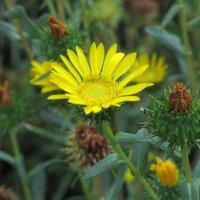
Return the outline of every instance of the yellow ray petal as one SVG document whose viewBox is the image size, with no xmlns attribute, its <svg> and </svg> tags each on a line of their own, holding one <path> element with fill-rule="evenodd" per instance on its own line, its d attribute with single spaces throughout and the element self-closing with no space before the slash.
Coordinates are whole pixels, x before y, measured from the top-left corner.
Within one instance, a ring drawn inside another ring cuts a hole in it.
<svg viewBox="0 0 200 200">
<path fill-rule="evenodd" d="M 86 114 L 90 114 L 92 112 L 97 113 L 103 109 L 99 106 L 86 106 L 84 109 L 84 110 Z"/>
<path fill-rule="evenodd" d="M 77 70 L 83 79 L 85 76 L 84 69 L 83 71 L 81 64 L 80 66 L 79 60 L 77 56 L 72 50 L 68 49 L 67 48 L 67 52 L 70 59 L 74 66 Z"/>
<path fill-rule="evenodd" d="M 120 63 L 117 67 L 114 73 L 115 75 L 114 74 L 113 80 L 115 81 L 122 75 L 128 71 L 133 64 L 135 60 L 136 56 L 136 53 L 131 53 L 127 55 Z"/>
<path fill-rule="evenodd" d="M 96 51 L 97 55 L 97 70 L 96 68 L 97 71 L 98 76 L 99 75 L 101 71 L 104 60 L 104 55 L 105 53 L 104 46 L 101 42 L 97 48 L 97 53 Z"/>
<path fill-rule="evenodd" d="M 97 52 L 97 48 L 95 43 L 92 43 L 91 47 L 90 48 L 90 63 L 92 75 L 97 74 L 97 70 L 98 72 L 97 67 L 97 63 L 98 57 Z"/>
<path fill-rule="evenodd" d="M 71 72 L 78 82 L 82 81 L 81 80 L 80 76 L 79 75 L 72 65 L 70 63 L 66 57 L 62 55 L 60 55 L 60 56 L 62 60 L 69 70 Z"/>
<path fill-rule="evenodd" d="M 116 54 L 117 48 L 117 44 L 113 44 L 115 45 L 112 45 L 109 49 L 105 58 L 104 65 L 103 66 L 102 73 L 103 75 L 107 73 L 105 72 L 107 72 L 109 68 L 108 69 L 108 64 L 109 64 L 112 57 L 114 57 L 112 56 Z"/>
<path fill-rule="evenodd" d="M 89 66 L 88 63 L 88 62 L 85 55 L 83 51 L 80 47 L 76 46 L 76 49 L 78 57 L 81 67 L 84 71 L 86 74 L 86 76 L 90 75 L 90 71 L 91 71 Z"/>
<path fill-rule="evenodd" d="M 57 86 L 52 84 L 53 85 L 47 85 L 43 87 L 41 91 L 42 93 L 46 93 L 51 91 L 58 90 L 58 87 Z"/>
<path fill-rule="evenodd" d="M 141 91 L 147 87 L 153 86 L 155 84 L 149 83 L 140 83 L 135 85 L 129 86 L 124 88 L 120 91 L 119 96 L 123 96 L 135 94 Z"/>
<path fill-rule="evenodd" d="M 118 88 L 119 90 L 123 88 L 125 86 L 131 81 L 135 78 L 142 74 L 148 67 L 148 65 L 144 66 L 143 66 L 137 69 L 132 72 L 120 82 L 119 81 Z"/>
<path fill-rule="evenodd" d="M 122 96 L 124 97 L 119 97 L 113 100 L 110 104 L 112 105 L 124 102 L 128 102 L 126 101 L 130 102 L 135 101 L 140 101 L 140 98 L 137 96 Z"/>
<path fill-rule="evenodd" d="M 64 79 L 70 83 L 74 88 L 77 88 L 78 84 L 76 80 L 76 79 L 73 78 L 73 77 L 68 71 L 58 64 L 52 64 L 53 69 L 57 72 L 58 76 L 62 77 Z M 54 71 L 53 70 L 52 74 L 56 73 Z"/>
<path fill-rule="evenodd" d="M 57 94 L 55 95 L 51 95 L 46 99 L 51 100 L 55 100 L 64 99 L 68 99 L 68 97 L 64 94 Z"/>
<path fill-rule="evenodd" d="M 117 53 L 114 55 L 113 56 L 110 61 L 110 63 L 108 63 L 107 72 L 105 75 L 107 75 L 105 76 L 111 79 L 112 75 L 113 72 L 124 56 L 124 53 L 120 53 L 122 52 L 118 53 Z"/>
</svg>

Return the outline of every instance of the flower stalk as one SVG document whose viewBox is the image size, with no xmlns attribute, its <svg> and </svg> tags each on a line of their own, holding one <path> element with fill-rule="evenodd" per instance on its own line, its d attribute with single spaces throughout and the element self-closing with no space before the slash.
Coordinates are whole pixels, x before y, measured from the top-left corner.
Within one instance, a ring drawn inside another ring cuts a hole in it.
<svg viewBox="0 0 200 200">
<path fill-rule="evenodd" d="M 183 144 L 182 153 L 182 163 L 184 168 L 186 179 L 187 182 L 191 182 L 192 178 L 191 177 L 191 171 L 188 154 L 188 148 L 186 144 L 184 146 Z"/>
<path fill-rule="evenodd" d="M 139 170 L 135 167 L 126 155 L 120 146 L 117 142 L 113 134 L 113 133 L 110 128 L 106 122 L 103 122 L 102 125 L 103 130 L 105 135 L 108 139 L 116 153 L 118 154 L 120 159 L 124 160 L 127 166 L 130 170 L 132 174 L 132 175 L 136 176 L 146 190 L 149 194 L 153 200 L 158 200 L 158 198 L 156 194 L 154 192 L 149 184 L 141 174 Z"/>
<path fill-rule="evenodd" d="M 17 134 L 16 129 L 13 129 L 9 134 L 11 143 L 13 150 L 16 161 L 16 168 L 18 171 L 22 187 L 22 188 L 24 195 L 25 199 L 28 200 L 32 200 L 31 195 L 31 193 L 26 179 L 23 178 L 26 177 L 25 170 L 26 172 L 24 164 L 20 150 L 19 145 L 17 139 Z M 19 169 L 18 165 L 19 161 L 20 163 L 21 161 L 20 166 L 21 169 Z"/>
</svg>

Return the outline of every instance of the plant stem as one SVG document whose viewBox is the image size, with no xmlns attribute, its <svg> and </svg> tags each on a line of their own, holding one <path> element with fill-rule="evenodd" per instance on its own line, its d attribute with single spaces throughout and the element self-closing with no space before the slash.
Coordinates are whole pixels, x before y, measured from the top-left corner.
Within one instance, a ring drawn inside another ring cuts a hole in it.
<svg viewBox="0 0 200 200">
<path fill-rule="evenodd" d="M 65 13 L 63 4 L 62 0 L 57 0 L 56 2 L 57 6 L 57 10 L 59 18 L 60 18 L 64 23 L 66 19 L 65 17 Z"/>
<path fill-rule="evenodd" d="M 83 180 L 82 179 L 82 173 L 81 169 L 78 169 L 78 175 L 81 185 L 83 191 L 85 195 L 86 200 L 92 200 L 92 197 L 91 199 L 90 194 L 88 190 L 87 186 Z"/>
<path fill-rule="evenodd" d="M 187 182 L 191 182 L 191 171 L 188 154 L 188 149 L 186 144 L 185 143 L 182 149 L 182 162 L 184 169 Z"/>
<path fill-rule="evenodd" d="M 20 150 L 17 139 L 17 131 L 16 129 L 12 129 L 10 133 L 9 132 L 11 143 L 13 150 L 16 161 L 16 163 L 15 165 L 18 171 L 18 172 L 22 186 L 23 191 L 25 199 L 27 200 L 31 200 L 32 199 L 31 196 L 30 190 L 26 179 L 23 177 L 26 177 L 25 168 L 21 153 L 20 154 Z"/>
<path fill-rule="evenodd" d="M 119 144 L 117 144 L 117 142 L 113 134 L 113 133 L 110 128 L 106 122 L 104 122 L 103 121 L 102 126 L 104 133 L 109 141 L 113 147 L 113 148 L 117 154 L 118 154 L 120 159 L 124 160 L 127 166 L 130 170 L 132 174 L 132 175 L 136 176 L 143 186 L 147 191 L 153 200 L 158 200 L 158 198 L 156 194 L 154 192 L 149 184 L 141 174 L 140 172 L 132 163 L 121 148 Z"/>
<path fill-rule="evenodd" d="M 17 19 L 13 19 L 12 21 L 11 19 L 11 24 L 12 22 L 13 26 L 15 26 L 16 30 L 18 33 L 20 37 L 21 41 L 23 45 L 28 58 L 30 61 L 33 60 L 33 57 L 31 49 L 27 40 L 23 33 L 22 28 L 20 23 Z M 10 1 L 12 0 L 4 0 L 5 3 L 8 9 L 12 8 L 13 6 L 12 2 Z"/>
<path fill-rule="evenodd" d="M 188 70 L 189 77 L 189 81 L 194 89 L 196 89 L 195 71 L 193 68 L 194 67 L 192 58 L 190 44 L 188 36 L 187 21 L 186 10 L 184 4 L 184 0 L 177 0 L 179 4 L 179 5 L 183 7 L 181 10 L 179 15 L 181 28 L 182 36 L 184 47 L 184 51 L 186 59 Z"/>
</svg>

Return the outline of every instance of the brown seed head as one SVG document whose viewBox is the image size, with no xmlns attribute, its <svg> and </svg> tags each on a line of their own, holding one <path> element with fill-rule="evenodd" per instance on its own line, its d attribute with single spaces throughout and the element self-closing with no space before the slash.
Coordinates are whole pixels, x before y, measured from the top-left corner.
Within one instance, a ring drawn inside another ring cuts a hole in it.
<svg viewBox="0 0 200 200">
<path fill-rule="evenodd" d="M 190 110 L 192 106 L 192 97 L 191 95 L 184 84 L 182 83 L 177 83 L 175 87 L 175 91 L 171 93 L 170 92 L 169 99 L 169 108 L 171 112 L 186 112 Z"/>
<path fill-rule="evenodd" d="M 5 81 L 3 85 L 0 85 L 0 104 L 5 105 L 9 105 L 11 102 L 10 86 L 10 83 L 7 81 Z"/>
<path fill-rule="evenodd" d="M 87 158 L 88 163 L 91 165 L 95 164 L 97 162 L 105 157 L 112 152 L 111 147 L 106 138 L 102 137 L 98 132 L 98 130 L 96 127 L 87 125 L 78 125 L 76 129 L 76 137 L 78 145 L 84 150 Z"/>
<path fill-rule="evenodd" d="M 17 197 L 16 196 L 10 188 L 6 188 L 5 186 L 0 186 L 0 200 L 17 200 Z"/>
<path fill-rule="evenodd" d="M 63 37 L 68 34 L 68 30 L 67 29 L 62 23 L 63 22 L 61 22 L 54 17 L 52 16 L 50 17 L 49 18 L 49 26 L 54 37 L 54 38 L 59 39 Z"/>
</svg>

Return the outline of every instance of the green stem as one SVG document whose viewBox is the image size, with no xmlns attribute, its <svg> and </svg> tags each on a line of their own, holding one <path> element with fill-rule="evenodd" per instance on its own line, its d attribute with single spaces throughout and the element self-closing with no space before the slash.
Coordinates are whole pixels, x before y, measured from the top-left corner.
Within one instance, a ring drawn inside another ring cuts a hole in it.
<svg viewBox="0 0 200 200">
<path fill-rule="evenodd" d="M 16 161 L 16 168 L 17 168 L 20 179 L 22 186 L 23 191 L 25 199 L 28 200 L 32 200 L 30 191 L 27 181 L 23 178 L 25 175 L 25 168 L 23 160 L 21 155 L 20 150 L 17 139 L 17 133 L 15 129 L 14 129 L 9 133 L 10 137 L 11 143 L 13 150 Z M 19 161 L 20 163 L 19 167 L 18 166 L 18 165 Z M 22 168 L 20 169 L 19 169 L 20 166 Z"/>
<path fill-rule="evenodd" d="M 188 36 L 187 21 L 186 10 L 184 4 L 184 0 L 177 0 L 179 4 L 179 5 L 183 7 L 181 10 L 179 15 L 181 28 L 182 36 L 184 47 L 184 51 L 186 59 L 188 70 L 189 77 L 189 81 L 194 89 L 196 88 L 195 74 L 195 70 L 193 68 L 193 61 L 191 55 L 191 51 L 190 44 Z"/>
<path fill-rule="evenodd" d="M 117 142 L 113 134 L 113 133 L 110 128 L 106 122 L 104 122 L 103 121 L 102 126 L 104 133 L 109 141 L 113 147 L 113 148 L 117 154 L 118 154 L 120 159 L 124 160 L 127 166 L 130 170 L 132 174 L 132 175 L 136 176 L 146 190 L 149 194 L 153 200 L 158 200 L 158 198 L 156 194 L 154 192 L 149 184 L 141 174 L 140 172 L 132 163 L 121 148 L 119 144 L 117 144 Z"/>
<path fill-rule="evenodd" d="M 191 170 L 189 160 L 188 149 L 186 144 L 185 144 L 182 149 L 182 162 L 184 169 L 187 182 L 191 182 Z"/>
<path fill-rule="evenodd" d="M 66 18 L 65 17 L 65 13 L 63 4 L 62 0 L 58 0 L 56 1 L 57 5 L 57 10 L 59 18 L 64 22 L 65 22 Z"/>
<path fill-rule="evenodd" d="M 90 192 L 89 194 L 88 188 L 84 181 L 82 179 L 82 173 L 81 169 L 78 169 L 78 175 L 81 185 L 82 188 L 85 195 L 86 200 L 92 200 L 91 196 L 90 198 Z"/>
<path fill-rule="evenodd" d="M 22 28 L 20 22 L 16 19 L 11 20 L 12 23 L 15 27 L 20 37 L 20 39 L 23 45 L 28 58 L 29 58 L 30 61 L 33 60 L 33 57 L 31 49 L 27 40 L 23 33 Z M 13 5 L 11 1 L 12 0 L 4 0 L 5 3 L 7 8 L 9 9 L 13 7 Z"/>
</svg>

